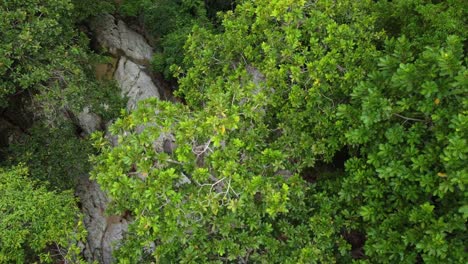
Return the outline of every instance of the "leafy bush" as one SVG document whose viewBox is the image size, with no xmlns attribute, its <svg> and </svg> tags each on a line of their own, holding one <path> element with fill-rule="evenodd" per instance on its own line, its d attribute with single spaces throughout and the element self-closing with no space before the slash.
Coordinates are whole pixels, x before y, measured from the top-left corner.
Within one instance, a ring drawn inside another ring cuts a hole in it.
<svg viewBox="0 0 468 264">
<path fill-rule="evenodd" d="M 466 203 L 465 185 L 468 180 L 468 173 L 466 165 L 467 119 L 466 81 L 467 71 L 462 61 L 463 47 L 458 37 L 450 36 L 442 47 L 427 47 L 422 53 L 412 53 L 409 43 L 404 37 L 387 42 L 388 55 L 382 57 L 377 69 L 369 75 L 368 79 L 355 88 L 352 94 L 354 108 L 342 107 L 343 114 L 350 118 L 353 126 L 346 134 L 349 144 L 358 147 L 361 157 L 354 157 L 347 162 L 348 176 L 343 179 L 343 186 L 340 194 L 345 203 L 353 202 L 354 213 L 360 215 L 363 220 L 362 226 L 367 234 L 366 252 L 369 257 L 384 258 L 389 262 L 414 263 L 419 257 L 426 263 L 437 263 L 443 260 L 454 263 L 462 263 L 466 256 L 464 248 L 466 214 L 461 210 Z"/>
<path fill-rule="evenodd" d="M 173 74 L 171 70 L 171 65 L 181 64 L 183 60 L 184 49 L 184 45 L 192 28 L 192 24 L 181 28 L 166 35 L 162 39 L 160 43 L 162 47 L 161 51 L 155 53 L 151 62 L 152 66 L 152 70 L 163 73 L 164 77 L 168 79 L 172 79 Z"/>
<path fill-rule="evenodd" d="M 0 169 L 0 188 L 3 192 L 0 196 L 0 263 L 32 263 L 36 261 L 43 263 L 50 263 L 54 261 L 71 261 L 78 264 L 80 250 L 77 246 L 77 242 L 85 238 L 85 232 L 81 224 L 79 212 L 72 193 L 68 191 L 61 193 L 47 191 L 42 187 L 38 187 L 35 182 L 28 179 L 28 170 L 21 166 L 8 169 Z"/>
<path fill-rule="evenodd" d="M 57 119 L 65 108 L 77 113 L 87 104 L 88 98 L 98 97 L 100 88 L 93 78 L 91 62 L 99 58 L 88 51 L 89 41 L 84 34 L 75 29 L 75 24 L 82 15 L 87 16 L 91 14 L 75 10 L 71 0 L 50 0 L 14 1 L 8 0 L 0 2 L 0 12 L 2 16 L 0 23 L 0 108 L 8 105 L 10 97 L 23 93 L 34 96 L 37 107 L 36 114 L 47 117 L 51 121 Z M 94 12 L 103 11 L 98 9 Z"/>
<path fill-rule="evenodd" d="M 396 30 L 401 33 L 401 37 L 388 39 L 384 45 L 383 55 L 379 58 L 377 65 L 367 78 L 353 89 L 351 105 L 340 105 L 338 114 L 346 117 L 350 128 L 346 133 L 347 143 L 359 150 L 359 155 L 347 161 L 347 176 L 343 179 L 340 194 L 344 204 L 354 204 L 346 208 L 354 214 L 362 217 L 361 227 L 368 236 L 365 251 L 368 257 L 386 263 L 413 263 L 422 260 L 426 263 L 438 263 L 442 262 L 459 263 L 466 262 L 466 252 L 463 245 L 466 240 L 466 209 L 467 199 L 465 186 L 468 181 L 467 159 L 468 99 L 467 70 L 464 49 L 467 35 L 457 27 L 462 25 L 465 16 L 459 10 L 467 5 L 461 1 L 436 4 L 410 4 L 404 1 L 395 1 L 386 9 L 399 11 L 398 19 L 409 19 L 413 21 L 404 23 Z M 407 13 L 417 13 L 411 17 L 402 18 Z M 379 16 L 385 17 L 386 12 Z"/>
<path fill-rule="evenodd" d="M 72 5 L 68 0 L 61 1 L 2 1 L 0 8 L 2 14 L 2 18 L 0 24 L 0 77 L 0 101 L 3 105 L 6 96 L 28 89 L 40 83 L 44 83 L 54 75 L 54 70 L 58 70 L 58 66 L 64 62 L 63 58 L 68 58 L 71 56 L 64 56 L 67 49 L 65 47 L 74 36 L 71 15 Z M 60 77 L 57 71 L 57 78 Z"/>
</svg>

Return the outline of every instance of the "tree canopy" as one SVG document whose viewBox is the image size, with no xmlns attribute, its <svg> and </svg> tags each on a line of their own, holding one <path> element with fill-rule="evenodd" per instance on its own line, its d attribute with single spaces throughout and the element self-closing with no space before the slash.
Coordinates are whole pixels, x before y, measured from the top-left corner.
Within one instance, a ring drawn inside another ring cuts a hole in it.
<svg viewBox="0 0 468 264">
<path fill-rule="evenodd" d="M 103 153 L 96 157 L 93 175 L 112 198 L 117 211 L 129 210 L 136 218 L 117 257 L 122 263 L 146 260 L 187 262 L 344 263 L 354 260 L 364 263 L 417 263 L 466 262 L 467 176 L 467 132 L 468 96 L 466 61 L 466 2 L 461 1 L 270 1 L 240 1 L 234 12 L 228 11 L 223 15 L 221 32 L 204 27 L 194 27 L 185 46 L 184 63 L 172 67 L 180 84 L 176 93 L 186 104 L 174 104 L 153 99 L 141 104 L 138 110 L 116 121 L 110 131 L 120 139 L 117 147 L 110 146 L 105 139 L 97 139 L 95 143 Z"/>
<path fill-rule="evenodd" d="M 81 218 L 72 190 L 76 176 L 89 172 L 110 197 L 109 213 L 127 215 L 131 223 L 114 256 L 117 263 L 464 263 L 468 260 L 466 249 L 468 208 L 468 107 L 467 32 L 468 2 L 461 0 L 362 0 L 241 0 L 237 1 L 197 0 L 74 1 L 70 0 L 4 0 L 0 5 L 0 110 L 12 102 L 12 98 L 26 94 L 34 98 L 36 124 L 8 148 L 0 173 L 0 262 L 80 262 L 78 241 L 85 238 Z M 86 26 L 87 18 L 102 12 L 112 12 L 135 25 L 156 48 L 151 70 L 160 72 L 177 85 L 174 102 L 151 98 L 144 101 L 131 113 L 124 111 L 106 131 L 97 132 L 89 138 L 76 137 L 76 128 L 66 113 L 80 112 L 85 105 L 110 120 L 119 106 L 115 86 L 98 82 L 93 78 L 92 64 L 104 58 L 90 50 Z M 101 107 L 104 101 L 112 105 L 108 111 Z"/>
</svg>

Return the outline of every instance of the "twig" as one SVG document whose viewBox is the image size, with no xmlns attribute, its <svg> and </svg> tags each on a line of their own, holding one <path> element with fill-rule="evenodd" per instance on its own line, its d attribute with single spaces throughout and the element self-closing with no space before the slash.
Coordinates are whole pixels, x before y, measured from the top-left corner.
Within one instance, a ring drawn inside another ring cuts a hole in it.
<svg viewBox="0 0 468 264">
<path fill-rule="evenodd" d="M 394 115 L 401 118 L 406 120 L 413 121 L 425 122 L 425 120 L 414 118 L 406 117 L 396 113 L 392 114 Z"/>
</svg>

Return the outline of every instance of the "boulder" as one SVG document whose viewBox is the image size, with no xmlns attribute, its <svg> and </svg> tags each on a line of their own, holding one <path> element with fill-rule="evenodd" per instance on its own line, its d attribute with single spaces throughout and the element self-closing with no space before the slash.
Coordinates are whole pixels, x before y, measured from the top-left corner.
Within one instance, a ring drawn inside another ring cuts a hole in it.
<svg viewBox="0 0 468 264">
<path fill-rule="evenodd" d="M 121 89 L 122 96 L 126 96 L 128 100 L 127 105 L 127 110 L 135 109 L 138 101 L 152 97 L 160 98 L 158 89 L 153 82 L 151 77 L 144 71 L 145 67 L 137 64 L 130 60 L 124 56 L 122 56 L 119 61 L 114 77 Z"/>
<path fill-rule="evenodd" d="M 109 14 L 105 14 L 92 20 L 90 24 L 91 29 L 95 34 L 96 39 L 100 45 L 108 50 L 112 54 L 117 57 L 123 54 L 129 58 L 139 63 L 146 64 L 150 61 L 153 55 L 152 47 L 148 44 L 144 37 L 131 29 L 122 21 Z"/>
<path fill-rule="evenodd" d="M 77 117 L 79 122 L 79 126 L 83 129 L 84 133 L 88 134 L 88 135 L 98 130 L 102 129 L 102 121 L 101 117 L 96 114 L 89 111 L 89 107 L 85 107 L 82 112 L 79 113 Z"/>
</svg>

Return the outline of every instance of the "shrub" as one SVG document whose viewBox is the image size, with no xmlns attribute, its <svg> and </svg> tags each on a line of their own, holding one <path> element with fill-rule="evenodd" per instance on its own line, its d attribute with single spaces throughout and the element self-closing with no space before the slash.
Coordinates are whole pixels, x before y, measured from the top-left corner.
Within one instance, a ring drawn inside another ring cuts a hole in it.
<svg viewBox="0 0 468 264">
<path fill-rule="evenodd" d="M 5 169 L 0 169 L 0 188 L 3 192 L 0 196 L 0 263 L 30 263 L 37 261 L 48 263 L 55 261 L 69 261 L 78 262 L 80 250 L 77 246 L 77 242 L 85 238 L 85 232 L 81 223 L 79 211 L 76 206 L 75 199 L 70 191 L 60 193 L 48 191 L 42 187 L 38 187 L 35 182 L 28 179 L 28 170 L 22 166 Z"/>
</svg>

